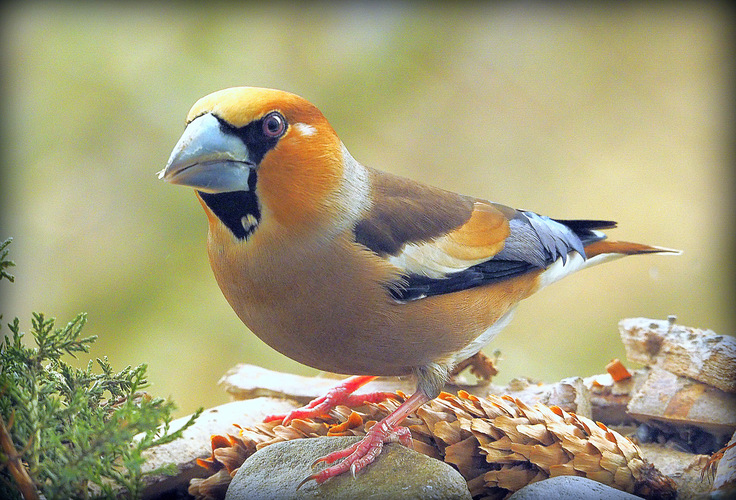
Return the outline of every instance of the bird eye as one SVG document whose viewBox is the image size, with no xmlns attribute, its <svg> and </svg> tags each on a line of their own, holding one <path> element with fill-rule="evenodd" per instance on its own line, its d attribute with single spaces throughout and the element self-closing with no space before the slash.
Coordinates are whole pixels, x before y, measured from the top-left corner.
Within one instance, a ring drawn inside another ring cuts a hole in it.
<svg viewBox="0 0 736 500">
<path fill-rule="evenodd" d="M 265 116 L 262 123 L 264 135 L 270 138 L 278 138 L 286 131 L 286 120 L 279 112 L 272 112 Z"/>
</svg>

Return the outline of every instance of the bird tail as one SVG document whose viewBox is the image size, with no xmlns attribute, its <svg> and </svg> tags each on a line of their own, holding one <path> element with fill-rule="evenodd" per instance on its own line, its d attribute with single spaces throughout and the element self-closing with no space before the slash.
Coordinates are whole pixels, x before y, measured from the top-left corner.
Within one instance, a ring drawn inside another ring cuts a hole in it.
<svg viewBox="0 0 736 500">
<path fill-rule="evenodd" d="M 590 259 L 594 257 L 608 254 L 620 256 L 643 254 L 667 254 L 680 255 L 682 251 L 668 248 L 643 244 L 621 241 L 617 241 L 599 240 L 585 246 L 586 257 Z"/>
<path fill-rule="evenodd" d="M 554 219 L 557 221 L 569 227 L 580 239 L 583 244 L 587 258 L 590 259 L 597 256 L 610 255 L 610 258 L 614 258 L 629 255 L 659 253 L 677 255 L 683 253 L 679 250 L 662 247 L 621 241 L 607 241 L 606 234 L 598 230 L 615 228 L 618 223 L 608 220 L 566 220 Z"/>
<path fill-rule="evenodd" d="M 581 239 L 586 257 L 579 259 L 570 259 L 571 265 L 567 266 L 560 260 L 547 268 L 542 274 L 540 287 L 546 286 L 578 270 L 614 260 L 630 255 L 643 254 L 680 254 L 681 251 L 667 248 L 621 241 L 606 241 L 606 234 L 598 230 L 615 227 L 615 222 L 595 220 L 558 220 L 567 226 Z"/>
</svg>

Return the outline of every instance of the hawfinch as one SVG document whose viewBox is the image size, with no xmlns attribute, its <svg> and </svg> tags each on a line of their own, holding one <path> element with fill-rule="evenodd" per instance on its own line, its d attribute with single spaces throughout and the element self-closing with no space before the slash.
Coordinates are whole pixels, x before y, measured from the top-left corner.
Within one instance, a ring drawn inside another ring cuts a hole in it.
<svg viewBox="0 0 736 500">
<path fill-rule="evenodd" d="M 330 464 L 345 459 L 307 478 L 320 482 L 350 470 L 353 474 L 373 461 L 386 441 L 412 444 L 408 430 L 399 425 L 406 416 L 439 394 L 453 366 L 479 352 L 510 320 L 517 304 L 543 287 L 585 267 L 627 255 L 673 251 L 636 243 L 606 241 L 601 229 L 614 228 L 615 222 L 595 220 L 559 220 L 440 189 L 362 165 L 352 157 L 319 109 L 295 94 L 270 89 L 242 87 L 217 91 L 197 101 L 187 116 L 185 130 L 160 175 L 165 182 L 192 187 L 208 218 L 207 246 L 210 263 L 218 284 L 231 307 L 248 328 L 271 347 L 297 361 L 320 370 L 354 375 L 323 397 L 285 416 L 273 416 L 286 420 L 322 415 L 338 404 L 354 404 L 386 398 L 387 394 L 352 395 L 353 391 L 378 376 L 416 375 L 418 389 L 393 413 L 372 427 L 364 439 L 351 447 L 319 459 Z"/>
</svg>

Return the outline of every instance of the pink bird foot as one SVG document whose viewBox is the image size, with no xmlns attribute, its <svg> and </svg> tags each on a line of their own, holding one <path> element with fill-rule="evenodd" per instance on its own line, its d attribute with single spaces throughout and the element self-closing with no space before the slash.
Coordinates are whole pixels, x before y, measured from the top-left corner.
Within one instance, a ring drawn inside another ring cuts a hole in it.
<svg viewBox="0 0 736 500">
<path fill-rule="evenodd" d="M 373 462 L 381 453 L 384 443 L 399 442 L 404 446 L 411 447 L 412 443 L 411 433 L 407 427 L 390 427 L 384 420 L 373 426 L 362 440 L 355 443 L 349 447 L 332 453 L 315 461 L 313 466 L 321 462 L 331 464 L 343 458 L 345 459 L 336 465 L 327 468 L 308 477 L 300 483 L 299 487 L 310 480 L 314 480 L 319 484 L 344 473 L 349 470 L 354 479 L 358 472 Z"/>
<path fill-rule="evenodd" d="M 316 460 L 313 465 L 321 462 L 332 463 L 344 458 L 342 462 L 327 468 L 304 479 L 299 485 L 297 489 L 310 480 L 315 480 L 318 484 L 344 473 L 349 470 L 354 477 L 357 472 L 363 469 L 374 461 L 383 449 L 383 443 L 398 442 L 411 448 L 412 442 L 411 434 L 408 428 L 399 426 L 406 416 L 413 412 L 430 399 L 423 392 L 418 391 L 390 414 L 370 428 L 363 439 L 343 450 L 336 451 Z"/>
<path fill-rule="evenodd" d="M 384 392 L 376 392 L 364 394 L 352 394 L 359 388 L 378 377 L 376 376 L 356 376 L 347 379 L 339 385 L 328 391 L 326 395 L 315 399 L 305 406 L 294 410 L 284 415 L 268 415 L 263 422 L 282 420 L 282 425 L 287 425 L 291 420 L 298 419 L 312 418 L 328 415 L 329 411 L 340 405 L 345 405 L 349 407 L 358 406 L 367 403 L 374 403 L 397 397 L 394 393 Z"/>
</svg>

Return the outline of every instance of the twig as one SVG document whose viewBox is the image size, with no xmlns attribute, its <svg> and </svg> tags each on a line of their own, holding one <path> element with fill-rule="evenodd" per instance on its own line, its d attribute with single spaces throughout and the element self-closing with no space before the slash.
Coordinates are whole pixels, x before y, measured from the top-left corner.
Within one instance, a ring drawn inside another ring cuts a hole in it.
<svg viewBox="0 0 736 500">
<path fill-rule="evenodd" d="M 0 417 L 0 444 L 4 453 L 7 458 L 7 465 L 16 483 L 21 494 L 25 500 L 40 500 L 39 495 L 31 478 L 22 463 L 21 457 L 17 452 L 13 444 L 11 436 L 1 416 Z"/>
</svg>

